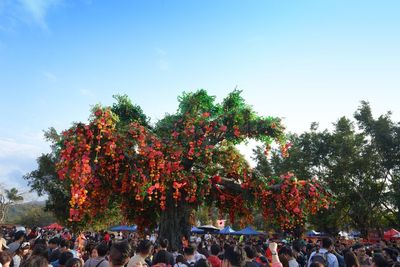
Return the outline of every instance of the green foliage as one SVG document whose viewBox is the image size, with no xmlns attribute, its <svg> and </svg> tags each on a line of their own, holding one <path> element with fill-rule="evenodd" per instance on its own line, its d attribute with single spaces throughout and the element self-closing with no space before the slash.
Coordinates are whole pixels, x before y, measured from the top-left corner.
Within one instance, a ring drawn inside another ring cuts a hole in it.
<svg viewBox="0 0 400 267">
<path fill-rule="evenodd" d="M 16 224 L 32 227 L 37 226 L 42 227 L 50 224 L 56 221 L 56 219 L 52 213 L 44 210 L 44 205 L 39 202 L 32 202 L 30 203 L 19 204 L 10 208 L 9 215 L 7 219 L 7 223 Z"/>
<path fill-rule="evenodd" d="M 364 234 L 369 229 L 379 229 L 390 226 L 395 227 L 400 225 L 400 204 L 399 200 L 400 196 L 400 129 L 399 124 L 392 121 L 389 112 L 374 120 L 369 103 L 363 102 L 354 116 L 354 122 L 344 117 L 340 118 L 334 125 L 334 131 L 319 131 L 316 123 L 312 124 L 310 130 L 298 136 L 293 134 L 289 138 L 293 144 L 289 158 L 282 158 L 278 153 L 274 152 L 269 160 L 263 159 L 261 147 L 256 150 L 257 169 L 266 175 L 275 175 L 287 171 L 295 172 L 300 178 L 306 179 L 310 177 L 317 176 L 324 185 L 333 192 L 338 201 L 335 207 L 331 207 L 328 211 L 322 211 L 310 220 L 318 229 L 334 233 L 342 229 L 355 228 L 361 230 Z"/>
<path fill-rule="evenodd" d="M 138 122 L 142 125 L 147 126 L 145 127 L 150 127 L 150 120 L 143 112 L 143 111 L 140 106 L 136 105 L 133 104 L 127 95 L 114 95 L 113 97 L 117 102 L 112 105 L 111 109 L 114 114 L 116 114 L 119 119 L 119 122 L 125 125 L 127 125 L 130 123 L 134 122 Z"/>
<path fill-rule="evenodd" d="M 39 196 L 47 196 L 45 210 L 53 212 L 58 221 L 65 223 L 68 218 L 69 214 L 69 209 L 68 204 L 70 197 L 69 182 L 65 180 L 59 180 L 56 171 L 56 160 L 54 152 L 47 154 L 42 154 L 37 160 L 38 166 L 37 170 L 32 171 L 24 176 L 24 179 L 28 180 L 28 185 L 30 185 L 32 191 L 36 191 Z"/>
</svg>

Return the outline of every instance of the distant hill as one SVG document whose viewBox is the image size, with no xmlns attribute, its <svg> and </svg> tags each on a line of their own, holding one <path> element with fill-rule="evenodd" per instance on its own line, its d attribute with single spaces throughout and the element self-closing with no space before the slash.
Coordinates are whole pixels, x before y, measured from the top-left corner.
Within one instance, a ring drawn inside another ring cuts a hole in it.
<svg viewBox="0 0 400 267">
<path fill-rule="evenodd" d="M 51 212 L 44 212 L 45 201 L 32 201 L 28 202 L 12 205 L 14 206 L 10 207 L 7 215 L 6 222 L 12 224 L 20 224 L 26 226 L 44 226 L 49 224 L 55 222 L 55 219 Z"/>
</svg>

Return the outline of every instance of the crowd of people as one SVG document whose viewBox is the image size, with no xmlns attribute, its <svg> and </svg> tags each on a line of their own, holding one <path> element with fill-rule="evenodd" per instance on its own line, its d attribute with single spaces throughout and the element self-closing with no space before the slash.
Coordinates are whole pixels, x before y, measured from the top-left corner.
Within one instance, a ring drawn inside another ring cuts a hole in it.
<svg viewBox="0 0 400 267">
<path fill-rule="evenodd" d="M 258 237 L 253 238 L 213 235 L 199 235 L 190 237 L 187 243 L 180 249 L 174 247 L 165 239 L 159 239 L 156 235 L 146 236 L 141 238 L 135 233 L 123 233 L 111 234 L 107 232 L 94 233 L 90 232 L 74 234 L 67 230 L 59 231 L 47 231 L 40 229 L 2 229 L 0 247 L 0 267 L 112 267 L 116 266 L 139 267 L 360 267 L 372 266 L 377 267 L 400 267 L 399 249 L 398 244 L 391 244 L 383 240 L 379 243 L 370 245 L 359 242 L 349 244 L 326 237 L 316 242 L 301 240 L 295 240 L 289 243 L 274 238 L 270 239 Z"/>
</svg>

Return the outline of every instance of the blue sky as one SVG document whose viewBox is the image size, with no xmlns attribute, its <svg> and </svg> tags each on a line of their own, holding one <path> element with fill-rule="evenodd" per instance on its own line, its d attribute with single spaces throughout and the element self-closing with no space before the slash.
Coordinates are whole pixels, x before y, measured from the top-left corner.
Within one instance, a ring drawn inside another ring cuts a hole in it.
<svg viewBox="0 0 400 267">
<path fill-rule="evenodd" d="M 369 100 L 376 115 L 392 110 L 394 120 L 400 121 L 400 32 L 399 1 L 337 0 L 259 0 L 240 1 L 148 0 L 127 1 L 81 0 L 0 0 L 0 184 L 24 186 L 22 175 L 35 168 L 35 158 L 49 149 L 42 136 L 42 130 L 52 126 L 60 130 L 69 127 L 73 121 L 84 121 L 88 118 L 90 106 L 97 103 L 112 104 L 112 94 L 126 93 L 150 115 L 154 122 L 167 112 L 172 113 L 177 109 L 177 97 L 181 92 L 204 88 L 220 99 L 236 87 L 243 90 L 243 96 L 261 114 L 284 117 L 288 129 L 295 132 L 305 131 L 313 120 L 319 122 L 322 128 L 328 127 L 342 115 L 351 116 L 361 100 Z"/>
</svg>

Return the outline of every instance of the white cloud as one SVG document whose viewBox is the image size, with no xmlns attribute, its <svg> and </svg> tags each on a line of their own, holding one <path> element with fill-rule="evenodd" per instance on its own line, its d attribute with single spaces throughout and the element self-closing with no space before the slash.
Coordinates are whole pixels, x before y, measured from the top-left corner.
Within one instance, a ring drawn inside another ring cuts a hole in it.
<svg viewBox="0 0 400 267">
<path fill-rule="evenodd" d="M 20 143 L 12 139 L 5 139 L 1 138 L 0 141 L 0 159 L 3 158 L 9 158 L 23 156 L 23 157 L 36 158 L 42 152 L 43 152 L 42 148 L 40 146 L 26 143 Z"/>
<path fill-rule="evenodd" d="M 0 0 L 0 30 L 7 32 L 13 32 L 18 24 L 22 22 L 29 25 L 39 26 L 43 29 L 47 29 L 47 25 L 46 20 L 48 14 L 51 9 L 60 5 L 64 0 Z"/>
<path fill-rule="evenodd" d="M 39 25 L 40 27 L 47 28 L 47 25 L 45 20 L 49 9 L 59 4 L 60 4 L 61 0 L 19 0 L 19 2 L 22 8 L 25 12 L 29 19 Z"/>
</svg>

